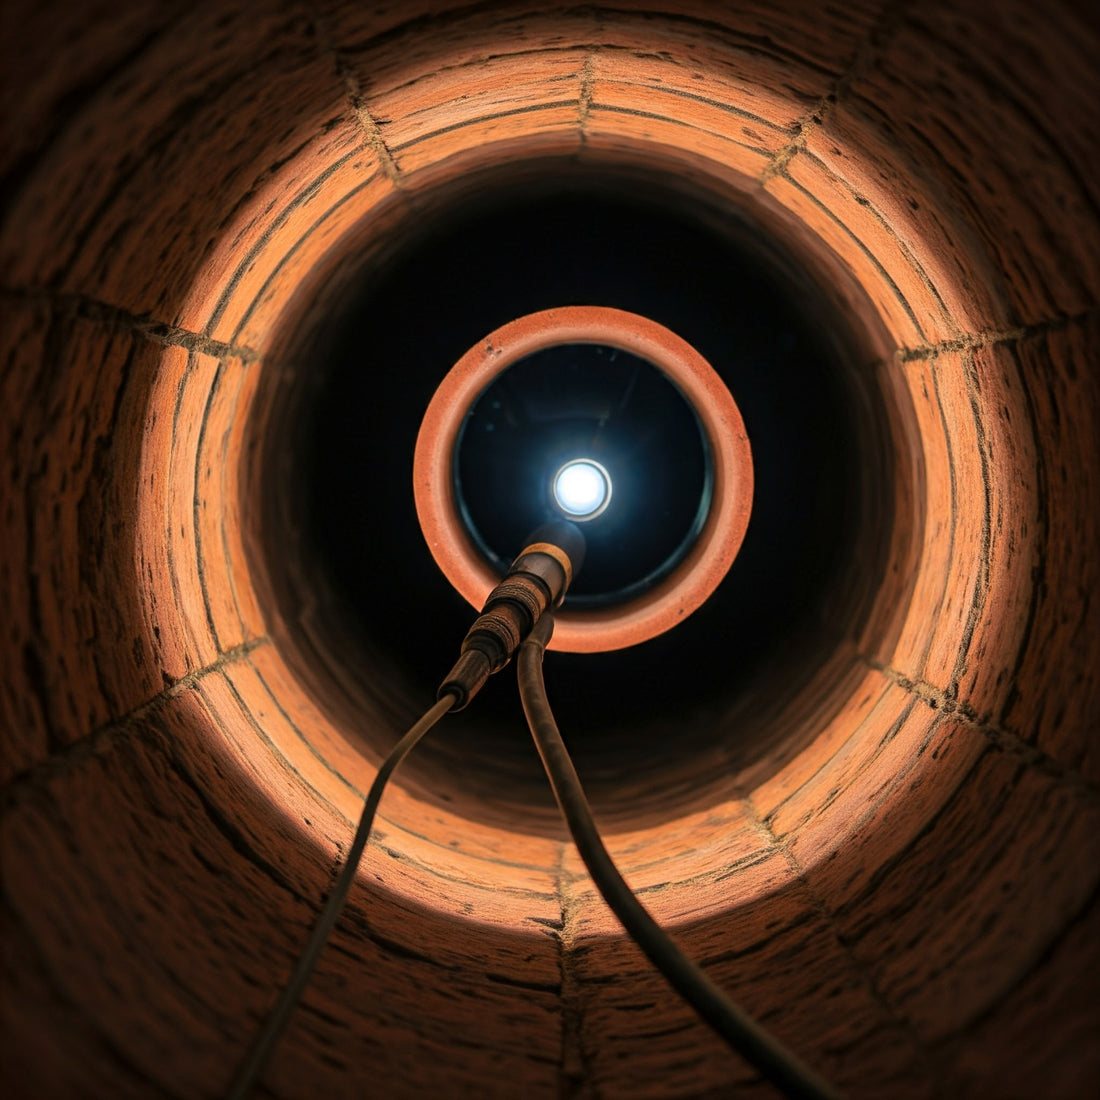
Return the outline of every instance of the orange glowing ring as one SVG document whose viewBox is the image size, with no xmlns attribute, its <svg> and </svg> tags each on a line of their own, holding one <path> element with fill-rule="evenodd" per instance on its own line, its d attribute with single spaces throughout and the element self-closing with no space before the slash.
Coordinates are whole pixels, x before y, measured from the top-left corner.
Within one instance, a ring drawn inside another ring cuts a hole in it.
<svg viewBox="0 0 1100 1100">
<path fill-rule="evenodd" d="M 685 341 L 660 324 L 636 314 L 606 307 L 572 306 L 532 313 L 505 324 L 466 352 L 439 384 L 423 418 L 414 453 L 414 495 L 420 526 L 435 561 L 457 591 L 477 610 L 501 577 L 483 557 L 464 528 L 455 497 L 452 470 L 456 441 L 467 411 L 495 377 L 516 362 L 549 347 L 566 344 L 600 344 L 631 353 L 651 363 L 676 384 L 698 416 L 710 448 L 714 480 L 710 510 L 694 546 L 672 572 L 651 589 L 623 604 L 591 610 L 560 610 L 550 649 L 571 652 L 605 652 L 641 643 L 674 627 L 704 603 L 727 573 L 743 541 L 752 507 L 753 470 L 750 446 L 740 413 L 725 384 L 706 360 Z"/>
</svg>

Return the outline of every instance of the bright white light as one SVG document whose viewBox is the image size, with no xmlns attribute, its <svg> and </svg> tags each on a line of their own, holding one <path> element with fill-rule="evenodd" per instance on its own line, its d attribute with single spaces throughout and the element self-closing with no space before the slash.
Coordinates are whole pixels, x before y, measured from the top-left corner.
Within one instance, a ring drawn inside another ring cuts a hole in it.
<svg viewBox="0 0 1100 1100">
<path fill-rule="evenodd" d="M 611 481 L 607 471 L 601 464 L 590 459 L 576 459 L 564 465 L 555 476 L 553 486 L 554 496 L 561 509 L 573 519 L 586 520 L 594 518 L 605 510 L 611 498 Z"/>
</svg>

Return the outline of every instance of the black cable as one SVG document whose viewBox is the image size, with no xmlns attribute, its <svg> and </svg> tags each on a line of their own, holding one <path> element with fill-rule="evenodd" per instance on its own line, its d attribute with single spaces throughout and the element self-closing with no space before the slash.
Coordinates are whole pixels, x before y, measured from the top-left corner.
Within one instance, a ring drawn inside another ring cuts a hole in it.
<svg viewBox="0 0 1100 1100">
<path fill-rule="evenodd" d="M 284 1029 L 297 1005 L 330 933 L 338 918 L 348 894 L 370 833 L 375 813 L 388 779 L 420 739 L 456 704 L 456 694 L 446 694 L 415 723 L 396 745 L 380 767 L 368 794 L 354 839 L 339 877 L 275 1006 L 244 1060 L 228 1094 L 229 1100 L 243 1100 L 260 1077 Z"/>
<path fill-rule="evenodd" d="M 729 1046 L 790 1097 L 811 1100 L 838 1100 L 840 1094 L 735 1004 L 706 975 L 657 924 L 624 881 L 601 840 L 578 777 L 552 713 L 546 693 L 542 668 L 543 656 L 553 630 L 553 616 L 547 612 L 519 648 L 518 672 L 521 700 L 535 742 L 557 800 L 577 848 L 598 890 L 633 940 L 678 993 Z"/>
</svg>

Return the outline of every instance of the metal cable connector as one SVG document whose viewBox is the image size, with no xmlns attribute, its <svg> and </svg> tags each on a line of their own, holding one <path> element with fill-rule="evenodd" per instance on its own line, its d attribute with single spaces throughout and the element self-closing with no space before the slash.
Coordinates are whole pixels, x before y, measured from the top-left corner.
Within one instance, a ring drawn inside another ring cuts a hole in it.
<svg viewBox="0 0 1100 1100">
<path fill-rule="evenodd" d="M 555 521 L 539 527 L 527 540 L 527 544 L 513 562 L 504 578 L 489 595 L 480 614 L 471 627 L 462 644 L 459 659 L 440 687 L 438 695 L 452 694 L 456 696 L 455 711 L 464 709 L 492 674 L 503 668 L 546 611 L 559 607 L 583 560 L 585 547 L 584 539 L 576 525 L 562 521 Z"/>
</svg>

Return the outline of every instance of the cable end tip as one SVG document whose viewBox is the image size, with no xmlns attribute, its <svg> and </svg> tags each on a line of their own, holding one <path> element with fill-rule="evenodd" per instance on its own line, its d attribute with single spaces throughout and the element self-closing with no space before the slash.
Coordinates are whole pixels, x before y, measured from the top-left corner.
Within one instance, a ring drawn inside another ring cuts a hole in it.
<svg viewBox="0 0 1100 1100">
<path fill-rule="evenodd" d="M 441 699 L 448 694 L 455 696 L 455 702 L 450 711 L 456 712 L 465 708 L 486 682 L 493 669 L 489 659 L 481 650 L 471 648 L 462 654 L 439 688 L 437 694 L 437 699 Z"/>
</svg>

